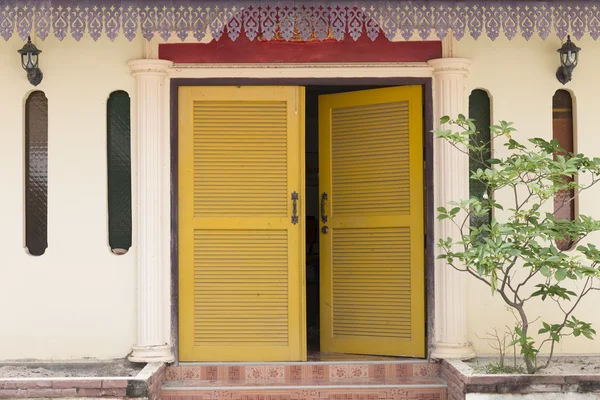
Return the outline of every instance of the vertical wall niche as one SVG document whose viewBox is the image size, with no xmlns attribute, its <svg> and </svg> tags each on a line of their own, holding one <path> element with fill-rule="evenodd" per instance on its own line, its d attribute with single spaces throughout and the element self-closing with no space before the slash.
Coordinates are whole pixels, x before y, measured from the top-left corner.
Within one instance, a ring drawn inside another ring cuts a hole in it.
<svg viewBox="0 0 600 400">
<path fill-rule="evenodd" d="M 43 255 L 48 247 L 47 234 L 47 207 L 48 185 L 48 100 L 43 91 L 35 91 L 27 98 L 25 106 L 25 217 L 26 233 L 25 237 L 26 247 L 30 255 L 37 256 Z"/>
<path fill-rule="evenodd" d="M 480 146 L 484 145 L 487 147 L 482 158 L 483 161 L 478 161 L 471 158 L 469 162 L 469 171 L 475 171 L 480 168 L 485 169 L 491 167 L 487 160 L 491 159 L 491 143 L 490 128 L 491 122 L 490 99 L 486 91 L 478 89 L 472 91 L 469 97 L 469 118 L 475 120 L 476 129 L 478 133 L 470 136 L 470 141 L 472 145 Z M 486 196 L 486 188 L 484 184 L 478 181 L 469 179 L 469 195 L 482 201 Z M 487 215 L 479 216 L 471 216 L 471 226 L 479 226 L 491 223 L 491 210 Z M 489 198 L 489 192 L 486 197 Z"/>
<path fill-rule="evenodd" d="M 109 97 L 107 104 L 107 146 L 108 190 L 108 241 L 112 252 L 118 255 L 125 254 L 130 249 L 132 242 L 131 167 L 131 155 L 130 98 L 126 91 L 114 91 Z"/>
<path fill-rule="evenodd" d="M 557 140 L 560 146 L 564 149 L 565 153 L 560 155 L 566 156 L 574 151 L 573 104 L 572 98 L 569 92 L 561 89 L 556 91 L 553 97 L 552 104 L 553 139 Z M 574 194 L 574 190 L 564 190 L 555 196 L 554 203 L 554 216 L 558 219 L 566 219 L 570 221 L 575 220 L 575 205 L 573 200 Z M 567 250 L 571 248 L 573 244 L 573 239 L 568 237 L 561 240 L 556 240 L 556 246 L 561 250 Z M 565 182 L 572 182 L 574 178 L 573 176 L 564 176 Z"/>
</svg>

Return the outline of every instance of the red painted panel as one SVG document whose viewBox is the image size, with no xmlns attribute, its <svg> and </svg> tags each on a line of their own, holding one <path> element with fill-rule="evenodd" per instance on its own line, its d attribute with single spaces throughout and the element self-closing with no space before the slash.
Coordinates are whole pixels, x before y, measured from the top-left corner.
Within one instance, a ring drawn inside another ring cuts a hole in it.
<svg viewBox="0 0 600 400">
<path fill-rule="evenodd" d="M 341 41 L 286 42 L 282 41 L 251 41 L 242 34 L 235 42 L 225 39 L 204 44 L 193 43 L 161 44 L 159 48 L 159 58 L 180 63 L 307 63 L 330 62 L 423 62 L 428 60 L 442 57 L 441 41 L 407 42 L 391 42 L 381 34 L 374 42 L 364 35 L 357 42 L 348 37 Z"/>
</svg>

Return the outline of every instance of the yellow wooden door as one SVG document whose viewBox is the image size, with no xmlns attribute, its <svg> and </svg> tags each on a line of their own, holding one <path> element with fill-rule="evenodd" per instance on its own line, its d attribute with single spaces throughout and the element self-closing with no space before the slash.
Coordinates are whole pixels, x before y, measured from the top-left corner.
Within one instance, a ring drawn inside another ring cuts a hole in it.
<svg viewBox="0 0 600 400">
<path fill-rule="evenodd" d="M 424 241 L 422 89 L 419 85 L 319 96 L 319 177 L 323 203 L 320 244 L 321 254 L 321 351 L 366 354 L 421 357 L 425 355 Z"/>
<path fill-rule="evenodd" d="M 181 361 L 276 361 L 303 360 L 306 356 L 304 309 L 304 166 L 304 89 L 297 87 L 180 87 L 179 94 L 179 352 Z"/>
</svg>

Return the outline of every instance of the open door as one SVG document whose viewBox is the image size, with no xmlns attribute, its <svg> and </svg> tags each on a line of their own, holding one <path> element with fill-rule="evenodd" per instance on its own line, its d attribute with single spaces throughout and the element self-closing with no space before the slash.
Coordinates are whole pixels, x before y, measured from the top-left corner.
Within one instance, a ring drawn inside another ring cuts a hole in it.
<svg viewBox="0 0 600 400">
<path fill-rule="evenodd" d="M 306 358 L 304 279 L 304 89 L 299 87 L 180 87 L 179 92 L 179 346 L 180 361 L 300 361 Z"/>
<path fill-rule="evenodd" d="M 321 264 L 321 289 L 320 304 L 321 326 L 321 351 L 363 354 L 424 357 L 425 351 L 424 243 L 422 88 L 416 85 L 319 96 L 319 163 L 321 202 L 320 240 Z"/>
</svg>

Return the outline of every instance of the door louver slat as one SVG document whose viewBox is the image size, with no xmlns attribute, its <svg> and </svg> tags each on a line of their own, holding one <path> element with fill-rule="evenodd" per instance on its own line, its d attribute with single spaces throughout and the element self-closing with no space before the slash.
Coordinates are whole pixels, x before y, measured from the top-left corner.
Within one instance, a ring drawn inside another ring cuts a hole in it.
<svg viewBox="0 0 600 400">
<path fill-rule="evenodd" d="M 247 102 L 227 102 L 195 101 L 194 106 L 194 208 L 196 216 L 209 216 L 252 215 L 256 213 L 272 216 L 283 216 L 287 214 L 287 134 L 287 102 L 258 102 L 250 107 Z M 263 163 L 264 159 L 282 162 L 278 169 Z M 261 177 L 262 181 L 244 185 L 248 177 Z M 228 159 L 232 163 L 227 167 L 215 165 Z M 230 134 L 243 136 L 243 140 L 232 140 Z M 267 142 L 263 139 L 267 131 L 272 133 Z M 239 192 L 241 184 L 247 189 L 244 193 Z M 260 119 L 263 115 L 270 119 Z"/>
<path fill-rule="evenodd" d="M 399 102 L 339 108 L 334 108 L 331 113 L 332 151 L 332 185 L 333 213 L 339 215 L 352 215 L 360 207 L 362 215 L 373 215 L 393 212 L 410 213 L 410 188 L 409 157 L 398 157 L 399 152 L 409 153 L 408 101 Z M 387 161 L 383 154 L 390 154 L 391 166 Z M 403 181 L 404 185 L 394 185 L 393 181 Z M 375 187 L 379 192 L 376 197 L 372 194 Z M 356 140 L 349 141 L 350 137 Z"/>
</svg>

